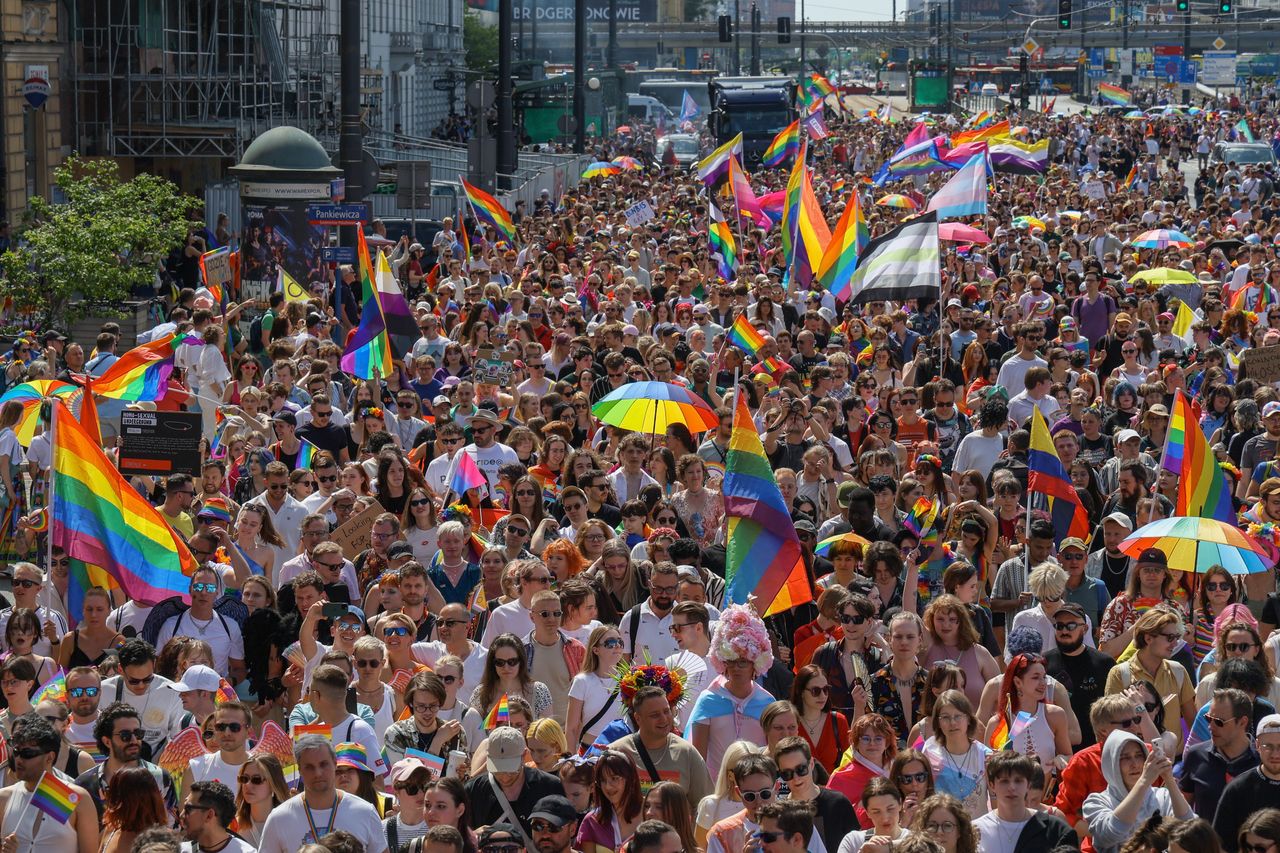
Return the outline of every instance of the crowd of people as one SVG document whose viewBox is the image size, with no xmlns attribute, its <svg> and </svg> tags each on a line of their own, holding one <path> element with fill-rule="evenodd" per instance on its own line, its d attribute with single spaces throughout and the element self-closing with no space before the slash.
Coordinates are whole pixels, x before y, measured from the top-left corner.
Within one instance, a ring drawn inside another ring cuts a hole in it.
<svg viewBox="0 0 1280 853">
<path fill-rule="evenodd" d="M 1271 168 L 1224 163 L 1186 177 L 1200 139 L 1235 140 L 1242 118 L 1260 140 L 1278 133 L 1274 110 L 1144 116 L 1115 112 L 1022 116 L 1027 138 L 1054 140 L 1045 174 L 992 176 L 988 216 L 971 218 L 990 243 L 944 243 L 938 298 L 851 304 L 793 273 L 778 227 L 740 226 L 736 268 L 726 281 L 707 239 L 711 204 L 733 208 L 691 173 L 660 163 L 585 182 L 520 214 L 517 246 L 476 222 L 447 222 L 431 248 L 413 244 L 396 267 L 421 335 L 388 375 L 359 380 L 340 365 L 365 297 L 355 268 L 307 285 L 308 303 L 277 296 L 254 322 L 188 288 L 153 336 L 190 331 L 163 398 L 134 407 L 201 410 L 205 432 L 199 473 L 129 478 L 189 548 L 197 565 L 186 597 L 144 603 L 92 586 L 67 607 L 74 566 L 40 523 L 51 459 L 47 432 L 20 443 L 21 403 L 0 405 L 1 548 L 13 578 L 13 605 L 0 612 L 7 786 L 0 790 L 0 853 L 158 851 L 296 853 L 605 853 L 978 853 L 1046 851 L 1280 853 L 1280 613 L 1275 570 L 1239 577 L 1217 567 L 1197 576 L 1155 547 L 1130 556 L 1119 548 L 1126 535 L 1173 512 L 1180 483 L 1160 467 L 1176 393 L 1192 397 L 1245 529 L 1280 557 L 1280 376 L 1249 375 L 1247 352 L 1280 342 L 1280 202 Z M 770 601 L 732 601 L 727 537 L 736 506 L 723 495 L 737 400 L 746 400 L 801 550 L 810 600 L 764 618 Z M 831 224 L 859 191 L 875 237 L 914 213 L 880 205 L 866 178 L 897 150 L 913 122 L 829 114 L 830 136 L 807 147 L 816 196 Z M 649 379 L 683 386 L 718 416 L 705 433 L 675 423 L 657 436 L 602 423 L 592 408 L 617 388 Z M 108 327 L 92 342 L 53 332 L 14 344 L 8 382 L 100 375 L 119 357 L 119 329 Z M 1090 537 L 1065 536 L 1028 488 L 1030 420 L 1038 410 L 1089 521 Z M 49 779 L 61 780 L 73 809 L 60 820 L 35 806 Z M 1131 239 L 1151 228 L 1181 229 L 1191 245 L 1138 249 Z M 754 168 L 749 179 L 758 196 L 783 189 L 789 169 Z M 598 140 L 601 159 L 643 152 L 651 138 Z M 938 507 L 936 546 L 911 521 L 921 497 Z M 764 338 L 754 354 L 726 338 L 741 316 Z M 1161 267 L 1189 273 L 1195 284 L 1152 284 L 1136 274 Z M 470 457 L 486 483 L 455 491 L 461 453 Z M 948 176 L 937 173 L 897 185 L 926 199 Z M 656 216 L 628 226 L 625 211 L 644 198 Z M 118 429 L 104 400 L 102 434 L 112 454 Z"/>
</svg>

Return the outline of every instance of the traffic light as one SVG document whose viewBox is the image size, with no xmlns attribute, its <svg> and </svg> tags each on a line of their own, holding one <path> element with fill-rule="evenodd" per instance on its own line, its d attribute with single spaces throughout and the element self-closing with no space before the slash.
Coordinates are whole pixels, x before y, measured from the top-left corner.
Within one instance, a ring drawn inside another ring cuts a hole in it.
<svg viewBox="0 0 1280 853">
<path fill-rule="evenodd" d="M 1019 58 L 1019 71 L 1024 75 L 1028 73 L 1029 67 L 1029 58 L 1027 54 L 1023 53 Z"/>
<path fill-rule="evenodd" d="M 718 17 L 718 30 L 719 42 L 724 43 L 733 42 L 732 19 L 729 15 L 722 15 Z"/>
<path fill-rule="evenodd" d="M 1072 0 L 1059 0 L 1058 28 L 1064 30 L 1069 30 L 1071 26 Z"/>
<path fill-rule="evenodd" d="M 779 44 L 791 44 L 792 21 L 789 16 L 780 16 L 777 20 L 777 40 Z"/>
<path fill-rule="evenodd" d="M 1183 12 L 1187 12 L 1189 8 L 1189 0 L 1177 0 L 1176 5 L 1176 11 L 1181 13 Z"/>
<path fill-rule="evenodd" d="M 1220 14 L 1231 14 L 1233 6 L 1232 0 L 1221 0 L 1219 7 Z"/>
</svg>

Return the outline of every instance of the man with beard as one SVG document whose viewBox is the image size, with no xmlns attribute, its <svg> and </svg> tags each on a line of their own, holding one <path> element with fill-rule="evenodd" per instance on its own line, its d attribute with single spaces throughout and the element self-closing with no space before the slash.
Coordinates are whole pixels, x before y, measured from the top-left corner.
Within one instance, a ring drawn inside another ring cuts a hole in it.
<svg viewBox="0 0 1280 853">
<path fill-rule="evenodd" d="M 1139 498 L 1145 496 L 1148 479 L 1148 471 L 1140 460 L 1127 460 L 1120 465 L 1116 480 L 1116 491 L 1111 496 L 1103 510 L 1104 517 L 1114 512 L 1121 512 L 1136 525 L 1138 513 L 1137 507 Z"/>
<path fill-rule="evenodd" d="M 331 740 L 319 735 L 305 735 L 294 744 L 293 753 L 299 772 L 301 792 L 273 809 L 265 822 L 258 850 L 262 853 L 294 853 L 301 845 L 314 843 L 337 827 L 354 835 L 368 853 L 387 853 L 386 835 L 376 809 L 358 796 L 345 794 L 336 787 L 336 755 Z"/>
<path fill-rule="evenodd" d="M 12 721 L 13 733 L 9 742 L 13 784 L 0 790 L 0 815 L 4 816 L 0 829 L 0 849 L 5 853 L 17 853 L 18 849 L 39 850 L 43 853 L 97 853 L 99 844 L 98 816 L 89 804 L 89 792 L 77 784 L 71 786 L 74 809 L 69 819 L 63 822 L 51 818 L 42 810 L 30 808 L 35 790 L 47 773 L 51 773 L 61 742 L 59 735 L 48 723 L 35 714 L 29 714 Z"/>
<path fill-rule="evenodd" d="M 538 800 L 531 815 L 532 838 L 539 853 L 572 853 L 579 823 L 577 812 L 569 801 L 564 797 L 556 795 L 548 795 Z"/>
<path fill-rule="evenodd" d="M 694 747 L 688 741 L 674 733 L 674 714 L 667 696 L 659 686 L 645 686 L 636 691 L 628 709 L 638 731 L 615 742 L 611 747 L 632 756 L 643 781 L 653 784 L 666 780 L 678 781 L 686 791 L 693 811 L 697 810 L 696 803 L 714 793 L 706 762 Z"/>
<path fill-rule="evenodd" d="M 1045 654 L 1046 673 L 1061 683 L 1070 697 L 1071 706 L 1081 726 L 1082 739 L 1077 748 L 1085 748 L 1095 743 L 1095 735 L 1090 720 L 1089 711 L 1094 701 L 1103 695 L 1107 677 L 1115 662 L 1110 656 L 1084 644 L 1087 629 L 1085 609 L 1076 603 L 1067 601 L 1062 603 L 1052 617 L 1054 637 L 1058 646 Z"/>
<path fill-rule="evenodd" d="M 619 631 L 623 639 L 625 652 L 634 660 L 660 661 L 677 652 L 679 648 L 670 631 L 672 619 L 671 610 L 674 605 L 678 587 L 678 570 L 675 564 L 668 562 L 659 562 L 652 570 L 650 581 L 650 596 L 630 610 L 620 620 Z"/>
<path fill-rule="evenodd" d="M 84 751 L 97 756 L 101 754 L 94 738 L 93 731 L 99 715 L 99 696 L 101 689 L 101 677 L 96 668 L 91 666 L 75 667 L 66 674 L 67 704 L 70 714 L 66 737 L 68 741 Z"/>
<path fill-rule="evenodd" d="M 104 810 L 104 794 L 112 776 L 120 770 L 129 767 L 142 767 L 151 773 L 162 793 L 167 810 L 172 814 L 176 809 L 177 800 L 172 780 L 168 773 L 159 767 L 141 759 L 143 730 L 138 712 L 126 702 L 113 702 L 102 710 L 94 729 L 94 737 L 100 751 L 107 756 L 105 761 L 77 778 L 75 783 L 85 790 L 92 799 L 97 808 L 99 821 Z"/>
<path fill-rule="evenodd" d="M 227 786 L 215 780 L 190 784 L 179 815 L 179 824 L 186 839 L 182 849 L 183 853 L 254 853 L 255 848 L 230 832 L 228 828 L 235 816 L 236 806 L 235 795 Z"/>
</svg>

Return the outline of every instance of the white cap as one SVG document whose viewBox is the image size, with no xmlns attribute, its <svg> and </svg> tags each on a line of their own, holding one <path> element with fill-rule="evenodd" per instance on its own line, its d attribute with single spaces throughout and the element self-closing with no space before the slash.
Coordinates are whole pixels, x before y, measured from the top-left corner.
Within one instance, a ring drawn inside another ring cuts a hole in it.
<svg viewBox="0 0 1280 853">
<path fill-rule="evenodd" d="M 1114 512 L 1103 519 L 1103 523 L 1112 522 L 1129 531 L 1133 531 L 1133 523 L 1123 512 Z"/>
<path fill-rule="evenodd" d="M 1255 735 L 1259 737 L 1265 734 L 1280 734 L 1280 714 L 1270 714 L 1263 717 L 1259 722 L 1256 729 Z"/>
<path fill-rule="evenodd" d="M 182 678 L 171 685 L 173 690 L 182 693 L 199 690 L 215 692 L 219 689 L 221 682 L 221 677 L 213 668 L 203 665 L 197 664 L 188 668 Z"/>
<path fill-rule="evenodd" d="M 1132 429 L 1122 429 L 1117 434 L 1115 439 L 1116 443 L 1122 443 L 1134 439 L 1140 439 L 1141 437 L 1139 433 Z"/>
</svg>

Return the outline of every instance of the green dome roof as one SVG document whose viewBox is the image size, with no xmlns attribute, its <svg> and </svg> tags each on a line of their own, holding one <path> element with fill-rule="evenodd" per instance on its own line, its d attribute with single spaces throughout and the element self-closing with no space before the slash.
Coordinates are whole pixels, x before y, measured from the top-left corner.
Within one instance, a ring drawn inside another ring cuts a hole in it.
<svg viewBox="0 0 1280 853">
<path fill-rule="evenodd" d="M 342 171 L 333 166 L 329 155 L 315 138 L 299 128 L 290 126 L 280 126 L 264 132 L 250 144 L 235 169 L 257 172 L 312 172 L 318 175 L 337 175 Z"/>
</svg>

